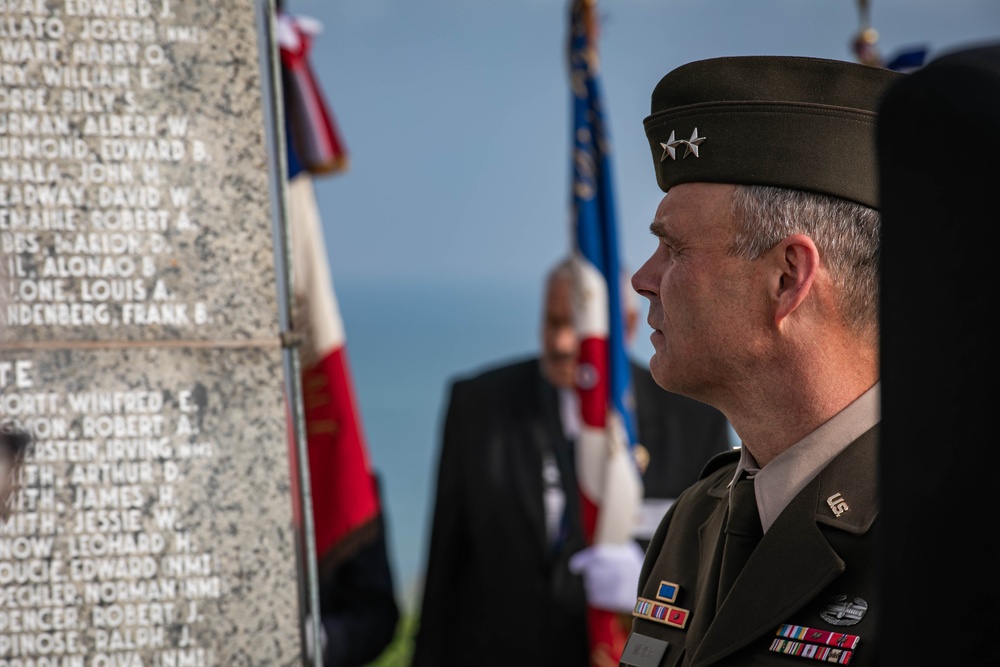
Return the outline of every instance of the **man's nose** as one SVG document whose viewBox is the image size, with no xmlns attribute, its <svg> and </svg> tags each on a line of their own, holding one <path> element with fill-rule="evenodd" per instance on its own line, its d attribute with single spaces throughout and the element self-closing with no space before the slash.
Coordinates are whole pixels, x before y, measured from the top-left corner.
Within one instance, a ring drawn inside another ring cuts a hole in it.
<svg viewBox="0 0 1000 667">
<path fill-rule="evenodd" d="M 566 326 L 560 328 L 557 332 L 555 338 L 555 344 L 557 349 L 562 352 L 570 352 L 575 351 L 577 344 L 577 336 L 573 326 Z"/>
<path fill-rule="evenodd" d="M 648 259 L 632 276 L 630 281 L 633 289 L 640 295 L 648 299 L 652 299 L 656 297 L 655 290 L 655 283 L 650 280 L 649 261 Z"/>
</svg>

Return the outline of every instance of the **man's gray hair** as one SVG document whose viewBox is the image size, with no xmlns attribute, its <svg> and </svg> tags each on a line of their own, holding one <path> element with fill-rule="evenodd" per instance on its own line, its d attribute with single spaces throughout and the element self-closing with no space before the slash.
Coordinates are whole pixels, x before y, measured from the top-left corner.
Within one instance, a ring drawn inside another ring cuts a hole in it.
<svg viewBox="0 0 1000 667">
<path fill-rule="evenodd" d="M 877 210 L 846 200 L 821 194 L 775 187 L 738 184 L 732 197 L 736 231 L 729 253 L 747 259 L 755 259 L 791 234 L 802 233 L 813 239 L 819 251 L 822 264 L 827 268 L 838 291 L 840 308 L 846 323 L 860 335 L 870 336 L 877 344 L 879 320 L 879 297 L 880 215 Z"/>
<path fill-rule="evenodd" d="M 574 268 L 572 256 L 566 256 L 559 259 L 553 266 L 548 269 L 544 283 L 547 288 L 553 280 L 558 279 L 572 280 L 574 276 Z"/>
<path fill-rule="evenodd" d="M 577 268 L 573 254 L 561 258 L 547 271 L 544 284 L 547 291 L 553 280 L 560 279 L 571 281 L 574 279 Z M 636 292 L 631 287 L 630 275 L 627 269 L 622 265 L 621 270 L 621 300 L 623 313 L 636 312 L 638 308 Z"/>
</svg>

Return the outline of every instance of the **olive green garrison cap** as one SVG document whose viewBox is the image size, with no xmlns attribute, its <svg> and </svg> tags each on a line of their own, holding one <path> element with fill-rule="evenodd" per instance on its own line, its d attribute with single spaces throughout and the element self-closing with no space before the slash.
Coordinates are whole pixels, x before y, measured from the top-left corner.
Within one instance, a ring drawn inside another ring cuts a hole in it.
<svg viewBox="0 0 1000 667">
<path fill-rule="evenodd" d="M 875 135 L 876 113 L 882 94 L 891 83 L 905 75 L 881 68 L 842 61 L 792 56 L 739 56 L 694 61 L 674 69 L 662 78 L 652 93 L 651 113 L 644 121 L 660 189 L 666 191 L 675 184 L 698 181 L 774 186 L 820 192 L 878 209 L 878 190 Z"/>
</svg>

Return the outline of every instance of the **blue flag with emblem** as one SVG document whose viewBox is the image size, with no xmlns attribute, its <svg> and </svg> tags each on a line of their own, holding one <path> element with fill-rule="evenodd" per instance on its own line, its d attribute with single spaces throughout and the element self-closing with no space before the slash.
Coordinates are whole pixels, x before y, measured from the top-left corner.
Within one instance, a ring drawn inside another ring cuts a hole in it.
<svg viewBox="0 0 1000 667">
<path fill-rule="evenodd" d="M 599 83 L 594 0 L 571 0 L 569 60 L 572 95 L 572 181 L 571 186 L 574 319 L 580 347 L 576 387 L 580 405 L 581 427 L 575 448 L 584 533 L 589 545 L 614 547 L 624 545 L 630 540 L 642 498 L 642 483 L 632 450 L 637 440 L 623 316 L 624 299 L 613 191 L 610 142 Z M 589 606 L 587 615 L 591 665 L 618 664 L 628 633 L 612 611 Z"/>
<path fill-rule="evenodd" d="M 605 121 L 599 77 L 595 20 L 592 1 L 574 2 L 582 6 L 579 12 L 574 11 L 570 50 L 571 82 L 573 97 L 572 208 L 574 215 L 576 252 L 599 272 L 607 295 L 607 343 L 608 397 L 623 420 L 630 446 L 637 441 L 634 413 L 629 398 L 631 384 L 624 329 L 624 306 L 621 285 L 622 276 L 616 220 L 609 134 Z"/>
</svg>

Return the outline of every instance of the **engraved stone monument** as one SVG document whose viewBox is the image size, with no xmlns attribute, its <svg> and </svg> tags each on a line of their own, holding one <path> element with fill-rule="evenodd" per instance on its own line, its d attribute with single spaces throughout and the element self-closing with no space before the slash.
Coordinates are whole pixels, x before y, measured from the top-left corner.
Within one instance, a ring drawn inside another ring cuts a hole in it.
<svg viewBox="0 0 1000 667">
<path fill-rule="evenodd" d="M 268 141 L 267 8 L 252 0 L 0 0 L 0 423 L 32 436 L 0 525 L 0 667 L 211 666 L 302 664 L 296 477 L 286 387 L 288 362 L 281 341 L 280 253 L 276 252 L 274 160 Z"/>
</svg>

